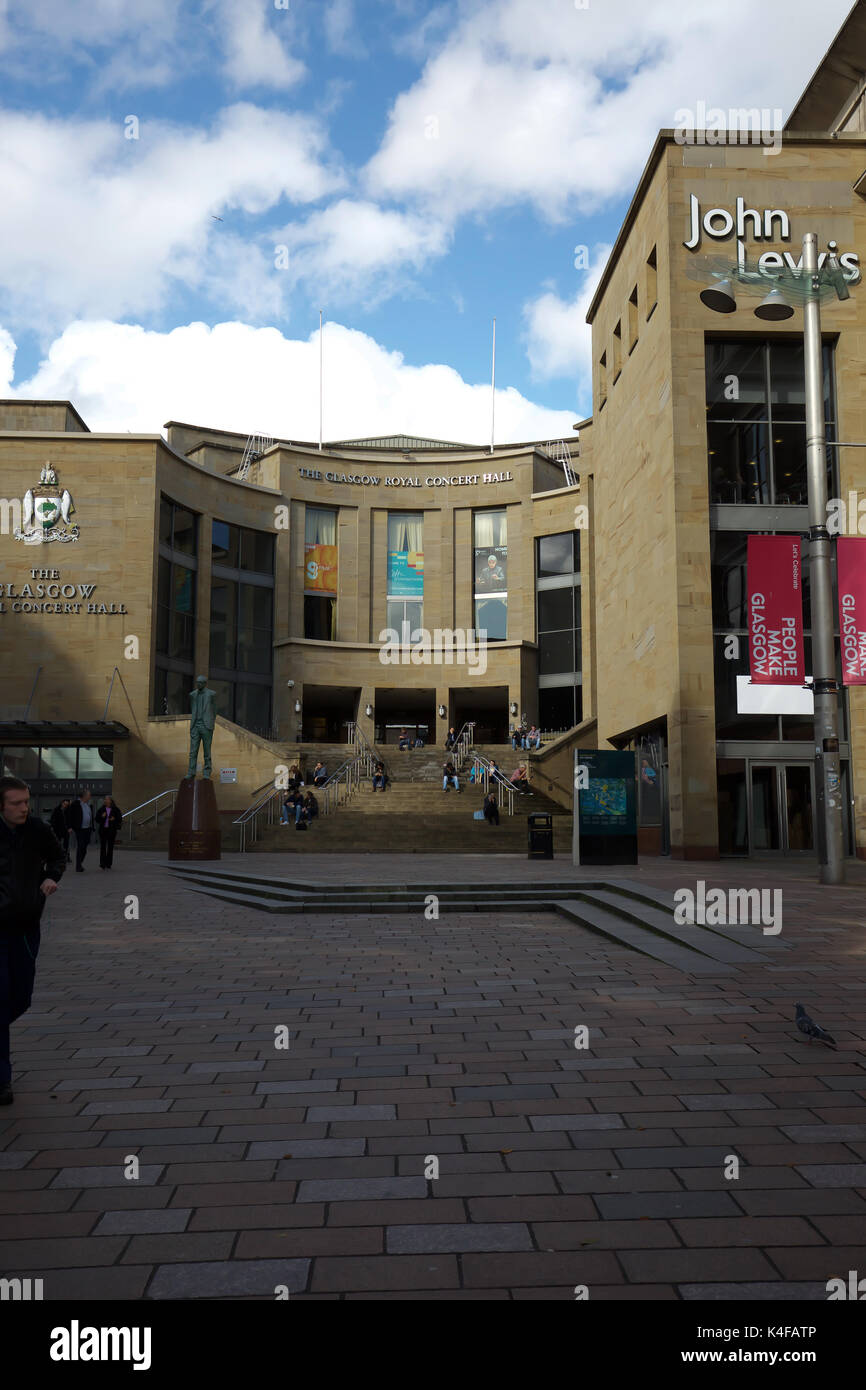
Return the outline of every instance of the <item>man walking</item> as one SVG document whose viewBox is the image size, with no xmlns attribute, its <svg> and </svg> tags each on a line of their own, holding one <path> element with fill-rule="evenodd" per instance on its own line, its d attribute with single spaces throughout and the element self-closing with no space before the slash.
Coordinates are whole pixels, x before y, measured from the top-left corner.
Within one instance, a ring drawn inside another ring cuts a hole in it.
<svg viewBox="0 0 866 1390">
<path fill-rule="evenodd" d="M 65 869 L 65 858 L 62 846 L 45 822 L 29 815 L 30 792 L 27 783 L 13 777 L 2 777 L 0 781 L 0 1105 L 12 1104 L 10 1045 L 10 1025 L 30 1007 L 35 976 L 35 964 L 40 942 L 40 920 L 46 898 L 55 892 Z"/>
<path fill-rule="evenodd" d="M 84 872 L 83 863 L 91 837 L 93 826 L 93 812 L 90 804 L 91 794 L 89 789 L 85 789 L 76 800 L 72 802 L 67 814 L 67 821 L 69 828 L 75 832 L 76 840 L 76 872 Z"/>
<path fill-rule="evenodd" d="M 67 816 L 71 803 L 68 798 L 62 800 L 52 813 L 49 822 L 51 828 L 64 850 L 67 864 L 72 861 L 69 852 L 70 830 L 68 825 Z"/>
</svg>

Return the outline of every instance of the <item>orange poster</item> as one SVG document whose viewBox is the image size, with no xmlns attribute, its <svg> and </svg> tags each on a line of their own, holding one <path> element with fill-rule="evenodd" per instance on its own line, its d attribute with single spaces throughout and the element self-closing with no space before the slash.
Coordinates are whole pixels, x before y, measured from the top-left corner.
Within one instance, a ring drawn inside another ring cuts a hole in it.
<svg viewBox="0 0 866 1390">
<path fill-rule="evenodd" d="M 305 543 L 305 571 L 304 586 L 305 592 L 316 593 L 337 594 L 337 545 L 330 545 Z"/>
</svg>

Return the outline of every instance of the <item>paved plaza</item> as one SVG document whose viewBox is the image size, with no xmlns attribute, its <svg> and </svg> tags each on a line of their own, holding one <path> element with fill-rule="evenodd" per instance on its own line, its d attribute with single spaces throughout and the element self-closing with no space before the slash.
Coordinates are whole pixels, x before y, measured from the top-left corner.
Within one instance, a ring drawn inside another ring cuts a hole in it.
<svg viewBox="0 0 866 1390">
<path fill-rule="evenodd" d="M 160 854 L 118 850 L 113 872 L 68 873 L 47 912 L 33 1008 L 13 1029 L 14 1105 L 0 1113 L 0 1276 L 43 1279 L 45 1299 L 273 1299 L 281 1287 L 294 1299 L 574 1299 L 580 1287 L 594 1300 L 825 1300 L 827 1280 L 866 1270 L 866 865 L 851 865 L 845 888 L 819 888 L 814 864 L 652 862 L 608 874 L 669 890 L 696 885 L 783 888 L 784 918 L 777 951 L 725 974 L 692 977 L 545 912 L 274 916 L 209 899 L 177 879 Z M 514 856 L 225 855 L 219 867 L 332 883 L 484 882 L 606 875 Z M 792 1024 L 797 999 L 837 1037 L 837 1051 L 806 1042 Z M 747 927 L 742 938 L 761 951 L 761 927 Z M 589 1045 L 577 1048 L 575 1030 L 586 1026 Z"/>
</svg>

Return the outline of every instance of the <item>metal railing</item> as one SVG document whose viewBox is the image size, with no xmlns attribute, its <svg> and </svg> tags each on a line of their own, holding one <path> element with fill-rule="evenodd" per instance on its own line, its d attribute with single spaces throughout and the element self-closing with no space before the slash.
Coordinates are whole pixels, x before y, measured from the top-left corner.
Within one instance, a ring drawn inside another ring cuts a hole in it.
<svg viewBox="0 0 866 1390">
<path fill-rule="evenodd" d="M 459 770 L 465 757 L 473 744 L 474 736 L 475 721 L 467 721 L 462 726 L 457 736 L 456 741 L 450 752 L 455 768 Z"/>
<path fill-rule="evenodd" d="M 345 761 L 327 780 L 322 786 L 315 788 L 320 817 L 333 813 L 338 807 L 350 799 L 363 777 L 371 775 L 371 754 L 363 752 Z M 239 853 L 245 853 L 249 845 L 255 843 L 263 827 L 276 823 L 286 792 L 286 788 L 276 787 L 270 782 L 255 790 L 257 799 L 232 823 L 239 828 Z M 314 784 L 308 783 L 309 789 L 313 789 Z"/>
<path fill-rule="evenodd" d="M 492 786 L 497 795 L 497 802 L 500 807 L 507 805 L 507 814 L 511 817 L 514 813 L 514 798 L 518 794 L 509 779 L 498 769 L 494 771 L 492 761 L 477 753 L 473 753 L 473 760 L 476 767 L 476 775 L 474 785 L 481 785 L 486 796 Z"/>
<path fill-rule="evenodd" d="M 390 769 L 387 762 L 376 750 L 374 745 L 370 743 L 363 731 L 357 723 L 351 722 L 349 726 L 349 741 L 355 749 L 357 755 L 365 759 L 365 774 L 372 777 L 380 763 L 384 769 L 387 781 L 391 781 Z"/>
<path fill-rule="evenodd" d="M 142 827 L 153 819 L 154 825 L 158 825 L 161 811 L 173 812 L 177 788 L 173 787 L 162 792 L 124 813 L 124 824 L 127 829 L 128 842 L 133 842 L 136 825 L 132 818 L 136 813 L 150 807 L 154 809 L 137 824 Z M 161 804 L 167 796 L 169 801 L 167 806 Z"/>
</svg>

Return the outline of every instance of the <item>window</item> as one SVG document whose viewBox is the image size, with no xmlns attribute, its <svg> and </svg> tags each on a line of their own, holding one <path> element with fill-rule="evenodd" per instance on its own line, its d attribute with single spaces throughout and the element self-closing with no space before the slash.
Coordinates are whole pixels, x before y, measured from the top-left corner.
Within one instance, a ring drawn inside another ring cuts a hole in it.
<svg viewBox="0 0 866 1390">
<path fill-rule="evenodd" d="M 613 332 L 613 361 L 612 368 L 614 385 L 621 374 L 622 368 L 622 332 L 621 321 L 618 321 Z"/>
<path fill-rule="evenodd" d="M 649 320 L 657 305 L 658 297 L 657 249 L 654 245 L 647 259 L 645 275 L 645 285 L 646 319 Z"/>
<path fill-rule="evenodd" d="M 476 632 L 486 631 L 488 641 L 505 640 L 507 636 L 507 511 L 503 509 L 475 512 L 474 517 L 473 584 Z"/>
<path fill-rule="evenodd" d="M 212 534 L 212 570 L 210 626 L 210 683 L 218 695 L 217 712 L 241 726 L 263 734 L 269 734 L 273 643 L 274 567 L 274 537 L 268 533 L 233 526 L 214 519 Z"/>
<path fill-rule="evenodd" d="M 423 513 L 388 513 L 388 526 L 387 627 L 398 633 L 403 642 L 417 641 L 417 631 L 423 624 L 424 561 L 423 548 Z"/>
<path fill-rule="evenodd" d="M 336 536 L 337 514 L 335 510 L 307 506 L 305 519 L 304 636 L 310 640 L 335 641 L 336 623 L 336 600 L 338 585 L 338 556 Z"/>
<path fill-rule="evenodd" d="M 157 577 L 157 599 L 155 617 L 155 668 L 150 710 L 155 715 L 185 713 L 188 709 L 187 693 L 192 684 L 196 634 L 198 523 L 198 515 L 165 496 L 161 495 L 158 534 Z M 168 682 L 167 673 L 171 673 L 178 678 Z"/>
<path fill-rule="evenodd" d="M 805 370 L 802 344 L 752 339 L 744 341 L 707 341 L 706 349 L 707 444 L 711 502 L 718 504 L 781 505 L 807 505 L 807 485 L 805 409 Z M 832 388 L 832 347 L 824 345 L 824 399 L 827 434 L 832 440 L 835 429 Z M 837 495 L 835 450 L 828 450 L 828 487 L 831 496 Z"/>
<path fill-rule="evenodd" d="M 579 532 L 573 531 L 538 538 L 536 542 L 536 597 L 539 697 L 539 717 L 542 728 L 550 730 L 568 729 L 582 720 L 582 701 L 581 598 Z"/>
<path fill-rule="evenodd" d="M 601 354 L 598 367 L 598 407 L 599 413 L 604 406 L 607 398 L 607 352 Z"/>
<path fill-rule="evenodd" d="M 628 353 L 631 354 L 637 344 L 639 331 L 638 326 L 639 319 L 638 312 L 638 290 L 636 285 L 629 298 L 628 305 Z"/>
</svg>

